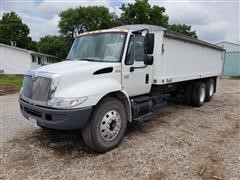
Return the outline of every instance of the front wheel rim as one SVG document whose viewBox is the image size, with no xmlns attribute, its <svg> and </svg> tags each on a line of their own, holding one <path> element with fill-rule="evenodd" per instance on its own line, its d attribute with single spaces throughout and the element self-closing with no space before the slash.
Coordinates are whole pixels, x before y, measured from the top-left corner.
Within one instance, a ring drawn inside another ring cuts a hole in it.
<svg viewBox="0 0 240 180">
<path fill-rule="evenodd" d="M 110 110 L 104 115 L 101 121 L 100 129 L 100 133 L 102 137 L 105 141 L 111 141 L 115 138 L 116 138 L 120 130 L 121 126 L 121 117 L 119 113 L 115 110 Z"/>
</svg>

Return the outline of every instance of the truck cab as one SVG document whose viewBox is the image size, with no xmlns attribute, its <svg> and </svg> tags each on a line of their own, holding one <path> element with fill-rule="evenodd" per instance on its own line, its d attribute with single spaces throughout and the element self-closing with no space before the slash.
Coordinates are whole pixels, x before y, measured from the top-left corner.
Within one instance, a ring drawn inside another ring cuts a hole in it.
<svg viewBox="0 0 240 180">
<path fill-rule="evenodd" d="M 154 109 L 166 105 L 165 95 L 177 89 L 181 89 L 183 84 L 173 84 L 158 80 L 155 73 L 158 65 L 156 63 L 161 57 L 164 52 L 163 45 L 163 39 L 164 29 L 158 26 L 138 25 L 131 25 L 105 30 L 101 30 L 83 33 L 76 38 L 73 44 L 66 60 L 59 63 L 49 65 L 36 69 L 28 71 L 25 75 L 24 80 L 19 99 L 21 111 L 24 117 L 29 120 L 35 121 L 40 127 L 45 128 L 65 130 L 74 129 L 81 129 L 85 144 L 92 149 L 98 152 L 105 152 L 117 146 L 121 142 L 127 127 L 127 122 L 140 122 L 150 118 L 153 114 Z M 203 88 L 202 102 L 207 98 L 206 87 Z M 215 81 L 212 79 L 211 84 L 213 94 L 215 90 Z"/>
</svg>

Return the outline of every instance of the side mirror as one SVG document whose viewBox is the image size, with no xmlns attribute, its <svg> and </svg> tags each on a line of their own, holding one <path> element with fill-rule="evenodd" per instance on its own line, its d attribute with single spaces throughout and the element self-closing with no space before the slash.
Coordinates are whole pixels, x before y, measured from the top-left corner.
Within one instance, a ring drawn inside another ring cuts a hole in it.
<svg viewBox="0 0 240 180">
<path fill-rule="evenodd" d="M 145 55 L 144 60 L 144 64 L 147 65 L 152 65 L 154 60 L 153 56 Z"/>
<path fill-rule="evenodd" d="M 153 54 L 154 44 L 154 34 L 152 33 L 148 33 L 145 35 L 144 42 L 144 50 L 145 54 Z"/>
</svg>

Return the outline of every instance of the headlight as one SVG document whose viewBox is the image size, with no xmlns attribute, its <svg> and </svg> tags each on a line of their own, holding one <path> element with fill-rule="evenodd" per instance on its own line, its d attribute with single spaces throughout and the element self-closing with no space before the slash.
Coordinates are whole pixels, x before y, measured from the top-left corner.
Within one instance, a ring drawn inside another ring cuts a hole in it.
<svg viewBox="0 0 240 180">
<path fill-rule="evenodd" d="M 87 100 L 87 97 L 79 97 L 77 98 L 52 98 L 52 99 L 48 101 L 48 105 L 52 107 L 59 108 L 68 108 L 78 106 L 80 104 L 81 104 Z"/>
</svg>

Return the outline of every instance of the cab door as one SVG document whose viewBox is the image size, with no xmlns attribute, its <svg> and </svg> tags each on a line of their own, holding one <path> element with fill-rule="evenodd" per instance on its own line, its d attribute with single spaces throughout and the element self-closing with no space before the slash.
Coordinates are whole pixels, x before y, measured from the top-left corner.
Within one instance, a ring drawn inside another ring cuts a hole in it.
<svg viewBox="0 0 240 180">
<path fill-rule="evenodd" d="M 122 65 L 122 84 L 124 89 L 128 94 L 130 97 L 149 93 L 151 88 L 152 82 L 152 65 L 145 66 L 144 63 L 144 56 L 145 58 L 144 49 L 144 36 L 140 35 L 130 35 L 126 55 Z"/>
</svg>

